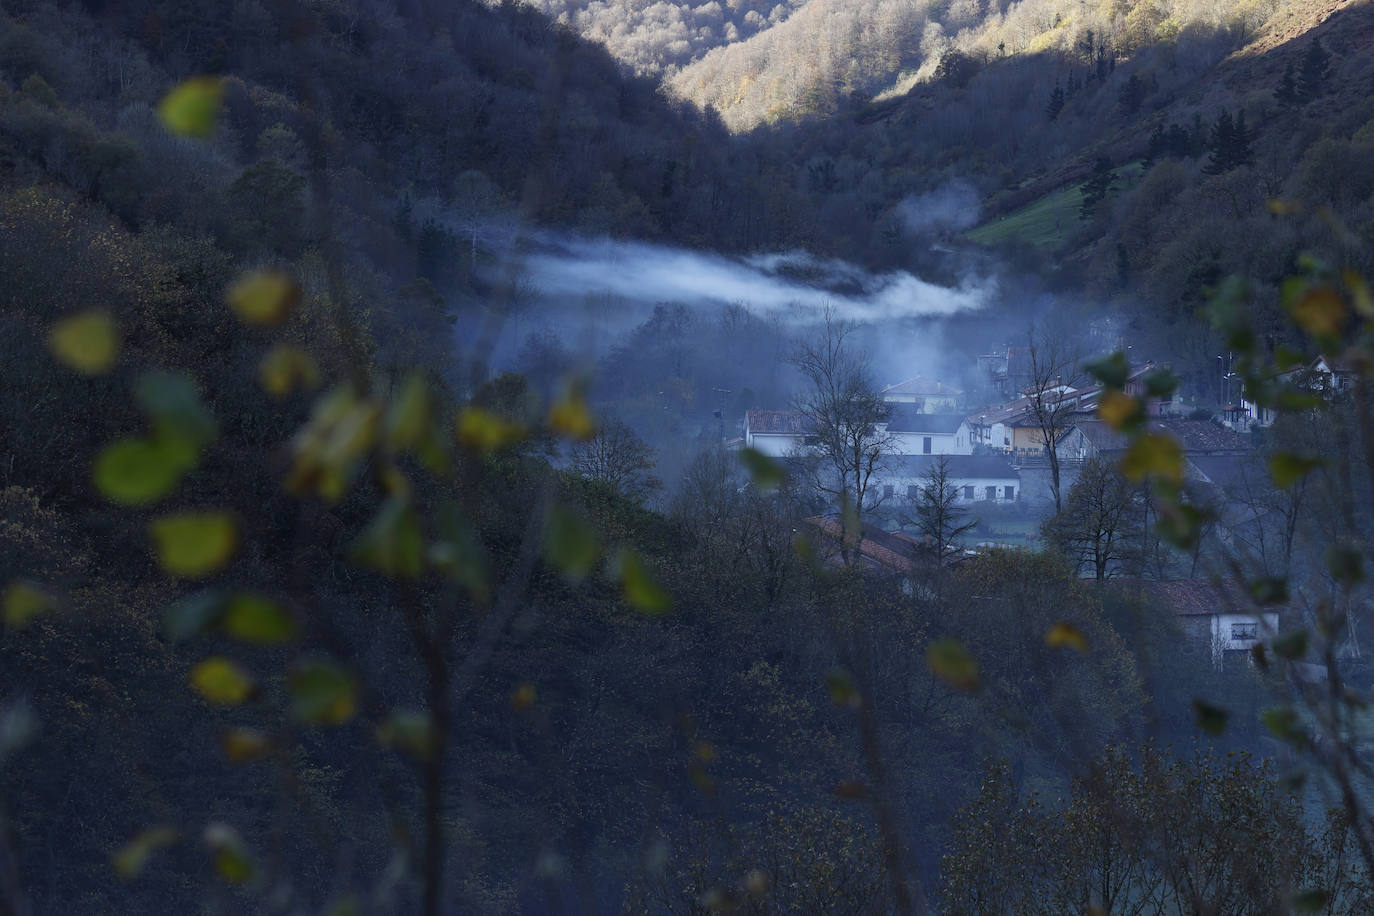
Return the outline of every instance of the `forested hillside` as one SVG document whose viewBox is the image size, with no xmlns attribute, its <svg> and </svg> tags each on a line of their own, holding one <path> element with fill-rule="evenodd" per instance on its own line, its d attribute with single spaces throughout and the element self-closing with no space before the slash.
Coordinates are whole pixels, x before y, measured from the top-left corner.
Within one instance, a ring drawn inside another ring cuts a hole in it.
<svg viewBox="0 0 1374 916">
<path fill-rule="evenodd" d="M 1347 3 L 1323 23 L 1229 6 L 1009 4 L 649 6 L 273 0 L 19 0 L 0 9 L 0 831 L 0 913 L 763 913 L 1078 912 L 1149 899 L 1163 912 L 1369 912 L 1374 884 L 1362 738 L 1370 680 L 1363 578 L 1374 462 L 1368 358 L 1356 351 L 1354 392 L 1320 417 L 1308 389 L 1277 388 L 1278 368 L 1367 343 L 1374 153 L 1370 9 Z M 1140 582 L 1171 563 L 1196 565 L 1217 523 L 1182 484 L 1182 453 L 1148 430 L 1122 354 L 1094 362 L 1107 412 L 1135 455 L 1117 545 L 1125 582 L 1085 580 L 1068 548 L 1088 511 L 1050 526 L 1035 549 L 945 550 L 951 514 L 927 541 L 863 528 L 856 505 L 806 486 L 803 466 L 728 448 L 746 409 L 800 404 L 799 377 L 876 399 L 853 341 L 894 348 L 917 335 L 955 361 L 1027 332 L 1031 300 L 1065 329 L 1110 316 L 1176 372 L 1149 375 L 1150 395 L 1210 396 L 1221 348 L 1255 397 L 1296 417 L 1276 430 L 1262 522 L 1279 527 L 1310 606 L 1287 607 L 1289 568 L 1232 569 L 1246 608 L 1283 607 L 1282 627 L 1224 663 Z M 793 285 L 834 273 L 843 297 L 878 273 L 912 280 L 890 295 L 959 293 L 966 272 L 997 273 L 981 312 L 918 325 L 911 338 L 822 338 L 804 310 L 751 311 L 744 281 L 718 311 L 660 302 L 586 355 L 570 332 L 539 332 L 531 282 L 510 252 L 558 237 L 660 244 L 674 270 L 772 261 Z M 493 368 L 495 340 L 508 325 L 532 329 L 510 373 Z M 868 538 L 907 551 L 884 569 L 858 561 Z M 1253 296 L 1221 283 L 1232 272 L 1255 280 Z M 1259 756 L 1311 765 L 1279 773 Z"/>
</svg>

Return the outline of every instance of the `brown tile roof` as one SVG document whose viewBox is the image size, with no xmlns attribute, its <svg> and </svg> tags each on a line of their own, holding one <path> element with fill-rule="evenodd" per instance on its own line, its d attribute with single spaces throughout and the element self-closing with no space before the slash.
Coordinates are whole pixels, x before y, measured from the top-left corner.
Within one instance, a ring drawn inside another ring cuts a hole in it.
<svg viewBox="0 0 1374 916">
<path fill-rule="evenodd" d="M 804 435 L 812 432 L 813 424 L 807 416 L 797 411 L 750 410 L 746 412 L 746 427 L 750 433 L 775 434 L 791 434 Z"/>
<path fill-rule="evenodd" d="M 863 537 L 859 545 L 859 553 L 871 562 L 888 569 L 900 572 L 910 572 L 914 567 L 918 556 L 925 548 L 924 542 L 905 534 L 886 532 L 872 525 L 863 524 Z M 843 536 L 843 527 L 838 519 L 826 516 L 815 516 L 805 519 L 805 523 L 815 529 L 829 541 L 837 545 Z"/>
<path fill-rule="evenodd" d="M 1241 614 L 1254 612 L 1251 603 L 1242 583 L 1238 580 L 1230 578 L 1217 580 L 1195 578 L 1157 581 L 1132 579 L 1117 580 L 1120 585 L 1137 589 L 1145 596 L 1171 609 L 1180 616 L 1207 616 L 1217 614 Z"/>
</svg>

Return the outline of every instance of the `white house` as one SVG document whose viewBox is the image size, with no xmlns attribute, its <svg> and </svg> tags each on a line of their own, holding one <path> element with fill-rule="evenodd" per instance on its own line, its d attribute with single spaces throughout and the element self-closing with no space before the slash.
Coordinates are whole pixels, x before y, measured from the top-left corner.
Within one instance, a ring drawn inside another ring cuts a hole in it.
<svg viewBox="0 0 1374 916">
<path fill-rule="evenodd" d="M 941 459 L 946 461 L 948 484 L 954 488 L 957 501 L 965 504 L 989 502 L 1007 504 L 1015 503 L 1020 493 L 1020 475 L 1002 456 L 940 455 L 900 455 L 886 460 L 886 469 L 875 480 L 876 492 L 889 504 L 894 500 L 907 500 L 914 504 L 920 501 L 921 488 L 929 484 L 928 471 Z"/>
<path fill-rule="evenodd" d="M 752 448 L 772 457 L 785 457 L 800 454 L 807 446 L 815 444 L 814 430 L 811 420 L 799 411 L 748 410 L 745 415 L 745 428 L 744 443 L 746 447 Z"/>
<path fill-rule="evenodd" d="M 909 405 L 894 405 L 886 426 L 886 431 L 894 441 L 893 450 L 898 455 L 971 455 L 973 451 L 973 437 L 966 417 L 958 414 L 936 414 L 915 412 Z"/>
<path fill-rule="evenodd" d="M 1279 625 L 1279 613 L 1272 611 L 1256 612 L 1243 585 L 1238 580 L 1179 579 L 1172 580 L 1136 582 L 1145 596 L 1177 613 L 1183 629 L 1188 636 L 1209 650 L 1215 668 L 1223 669 L 1239 661 L 1248 662 L 1250 652 L 1257 643 L 1277 632 Z"/>
<path fill-rule="evenodd" d="M 917 376 L 903 381 L 883 389 L 881 393 L 882 399 L 890 403 L 914 405 L 917 411 L 930 413 L 951 412 L 960 409 L 964 391 L 946 385 L 938 381 Z"/>
</svg>

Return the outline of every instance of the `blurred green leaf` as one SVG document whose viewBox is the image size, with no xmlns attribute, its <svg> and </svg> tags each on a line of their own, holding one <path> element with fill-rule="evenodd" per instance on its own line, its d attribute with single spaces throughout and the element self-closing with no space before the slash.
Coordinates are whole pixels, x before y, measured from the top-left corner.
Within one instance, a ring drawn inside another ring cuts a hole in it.
<svg viewBox="0 0 1374 916">
<path fill-rule="evenodd" d="M 1310 636 L 1306 629 L 1297 629 L 1274 637 L 1271 643 L 1271 650 L 1280 657 L 1289 660 L 1296 660 L 1305 656 L 1308 648 Z"/>
<path fill-rule="evenodd" d="M 387 499 L 372 521 L 353 544 L 353 554 L 356 560 L 366 566 L 394 578 L 412 580 L 419 578 L 423 572 L 424 556 L 423 536 L 416 513 L 408 498 L 392 497 Z"/>
<path fill-rule="evenodd" d="M 204 835 L 205 842 L 213 854 L 213 862 L 216 873 L 221 880 L 231 884 L 243 884 L 252 878 L 255 869 L 241 838 L 236 830 L 224 822 L 215 822 L 207 825 Z"/>
<path fill-rule="evenodd" d="M 3 597 L 3 618 L 6 626 L 15 630 L 22 630 L 35 618 L 51 610 L 56 604 L 48 593 L 36 585 L 27 581 L 19 580 L 10 583 L 6 586 Z"/>
<path fill-rule="evenodd" d="M 438 515 L 438 537 L 429 549 L 428 560 L 433 567 L 464 588 L 476 602 L 485 603 L 490 597 L 489 559 L 478 535 L 468 517 L 453 504 L 442 507 Z"/>
<path fill-rule="evenodd" d="M 1118 351 L 1098 361 L 1088 363 L 1085 367 L 1089 374 L 1104 386 L 1108 388 L 1123 389 L 1129 377 L 1130 368 L 1125 353 Z"/>
<path fill-rule="evenodd" d="M 230 706 L 241 705 L 254 695 L 257 687 L 250 675 L 232 661 L 221 656 L 214 656 L 199 663 L 192 668 L 190 675 L 190 685 L 200 696 L 213 705 Z"/>
<path fill-rule="evenodd" d="M 825 680 L 828 692 L 832 702 L 838 706 L 846 706 L 856 708 L 861 705 L 861 697 L 849 674 L 841 670 L 834 670 L 826 675 Z"/>
<path fill-rule="evenodd" d="M 433 756 L 435 746 L 435 732 L 431 716 L 426 711 L 398 710 L 391 712 L 377 729 L 378 740 L 384 745 L 398 749 L 421 761 Z"/>
<path fill-rule="evenodd" d="M 1208 735 L 1219 736 L 1225 732 L 1229 718 L 1229 713 L 1200 699 L 1193 699 L 1192 704 L 1198 728 Z"/>
<path fill-rule="evenodd" d="M 66 366 L 87 375 L 98 375 L 107 371 L 117 358 L 120 347 L 118 328 L 113 318 L 105 311 L 87 311 L 60 320 L 53 327 L 49 336 L 49 347 L 56 358 Z"/>
<path fill-rule="evenodd" d="M 178 841 L 179 835 L 175 829 L 167 826 L 162 826 L 143 831 L 121 847 L 113 856 L 112 864 L 118 876 L 124 880 L 132 880 L 140 874 L 153 853 Z"/>
<path fill-rule="evenodd" d="M 1170 396 L 1177 390 L 1180 380 L 1169 368 L 1160 368 L 1147 373 L 1144 378 L 1144 382 L 1147 395 L 1157 398 L 1165 398 Z"/>
<path fill-rule="evenodd" d="M 1250 582 L 1251 595 L 1258 604 L 1265 605 L 1286 603 L 1289 597 L 1289 588 L 1287 579 L 1283 577 L 1261 577 Z"/>
<path fill-rule="evenodd" d="M 1329 548 L 1326 555 L 1326 566 L 1335 581 L 1348 589 L 1361 582 L 1365 579 L 1363 554 L 1357 549 L 1346 545 L 1336 544 Z"/>
<path fill-rule="evenodd" d="M 275 326 L 281 323 L 299 300 L 300 290 L 293 277 L 283 271 L 272 269 L 251 272 L 238 279 L 227 291 L 226 300 L 232 311 L 245 323 L 260 326 Z"/>
<path fill-rule="evenodd" d="M 149 504 L 172 492 L 192 465 L 188 462 L 185 450 L 171 446 L 163 440 L 123 439 L 107 445 L 97 456 L 93 470 L 93 480 L 97 488 L 108 501 L 125 506 L 137 506 Z"/>
<path fill-rule="evenodd" d="M 241 641 L 259 645 L 279 645 L 295 640 L 297 633 L 296 622 L 284 607 L 268 598 L 253 593 L 239 593 L 230 597 L 225 607 L 220 624 L 226 634 Z"/>
<path fill-rule="evenodd" d="M 1298 914 L 1312 914 L 1321 913 L 1325 911 L 1330 901 L 1330 894 L 1326 891 L 1319 889 L 1310 889 L 1296 893 L 1292 901 L 1293 911 Z"/>
<path fill-rule="evenodd" d="M 288 678 L 293 704 L 293 714 L 302 721 L 317 725 L 337 725 L 345 723 L 355 715 L 357 689 L 352 677 L 336 664 L 326 660 L 306 660 L 293 667 Z"/>
<path fill-rule="evenodd" d="M 1269 464 L 1270 475 L 1275 485 L 1281 489 L 1287 489 L 1311 471 L 1323 463 L 1322 459 L 1316 455 L 1285 452 L 1277 452 L 1270 457 Z"/>
<path fill-rule="evenodd" d="M 186 374 L 154 370 L 141 374 L 135 387 L 135 395 L 142 409 L 151 419 L 158 438 L 167 449 L 182 443 L 193 454 L 217 437 L 218 425 L 203 401 L 195 382 Z"/>
<path fill-rule="evenodd" d="M 762 493 L 772 492 L 784 484 L 786 479 L 786 473 L 781 464 L 772 458 L 753 448 L 745 448 L 740 451 L 740 457 L 748 472 L 755 488 Z"/>
<path fill-rule="evenodd" d="M 1278 738 L 1286 743 L 1298 747 L 1304 747 L 1309 741 L 1309 737 L 1307 732 L 1303 727 L 1296 712 L 1291 707 L 1274 707 L 1261 712 L 1261 720 L 1267 729 Z"/>
<path fill-rule="evenodd" d="M 432 397 L 427 382 L 419 373 L 412 373 L 405 380 L 389 405 L 384 422 L 386 444 L 394 451 L 406 451 L 418 448 L 425 439 L 432 435 L 434 422 Z"/>
<path fill-rule="evenodd" d="M 650 616 L 658 616 L 670 611 L 672 604 L 671 598 L 652 576 L 640 555 L 630 548 L 620 548 L 615 564 L 617 577 L 620 583 L 625 599 L 640 612 Z"/>
<path fill-rule="evenodd" d="M 159 563 L 166 572 L 182 578 L 195 579 L 207 577 L 222 569 L 233 555 L 237 542 L 237 528 L 232 516 L 221 512 L 188 512 L 160 517 L 150 523 L 149 530 L 155 545 Z"/>
<path fill-rule="evenodd" d="M 978 689 L 980 685 L 978 666 L 976 662 L 959 641 L 951 637 L 945 637 L 930 644 L 927 650 L 927 664 L 932 673 L 938 678 L 956 689 L 963 691 L 973 691 Z"/>
<path fill-rule="evenodd" d="M 181 136 L 206 139 L 214 132 L 217 123 L 224 90 L 222 78 L 212 76 L 201 76 L 186 80 L 169 92 L 159 103 L 158 114 L 165 127 L 172 132 Z"/>
<path fill-rule="evenodd" d="M 601 546 L 594 532 L 584 519 L 563 506 L 554 506 L 550 513 L 545 542 L 546 558 L 550 564 L 572 582 L 579 582 L 587 576 L 595 566 L 601 554 Z"/>
<path fill-rule="evenodd" d="M 206 589 L 188 595 L 166 607 L 163 612 L 163 630 L 167 637 L 175 641 L 185 640 L 200 634 L 217 622 L 225 604 L 224 593 L 217 589 Z"/>
</svg>

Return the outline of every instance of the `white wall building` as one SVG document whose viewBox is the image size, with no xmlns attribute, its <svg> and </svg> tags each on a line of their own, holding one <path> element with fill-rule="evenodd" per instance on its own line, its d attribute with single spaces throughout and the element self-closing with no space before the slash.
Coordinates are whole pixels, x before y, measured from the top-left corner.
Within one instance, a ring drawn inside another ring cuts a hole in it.
<svg viewBox="0 0 1374 916">
<path fill-rule="evenodd" d="M 895 500 L 905 500 L 914 504 L 920 501 L 921 488 L 928 485 L 930 468 L 942 459 L 946 461 L 949 485 L 954 488 L 957 501 L 962 504 L 985 503 L 1013 504 L 1020 497 L 1020 474 L 1002 456 L 940 455 L 896 456 L 887 460 L 887 466 L 872 485 L 885 502 L 891 503 Z"/>
<path fill-rule="evenodd" d="M 772 457 L 786 457 L 801 454 L 807 446 L 815 444 L 811 423 L 806 416 L 796 411 L 749 410 L 745 415 L 744 445 Z"/>
<path fill-rule="evenodd" d="M 894 408 L 886 426 L 886 431 L 894 440 L 893 451 L 899 455 L 972 455 L 974 442 L 966 417 L 958 414 L 940 414 L 918 413 L 908 407 L 898 405 Z"/>
</svg>

